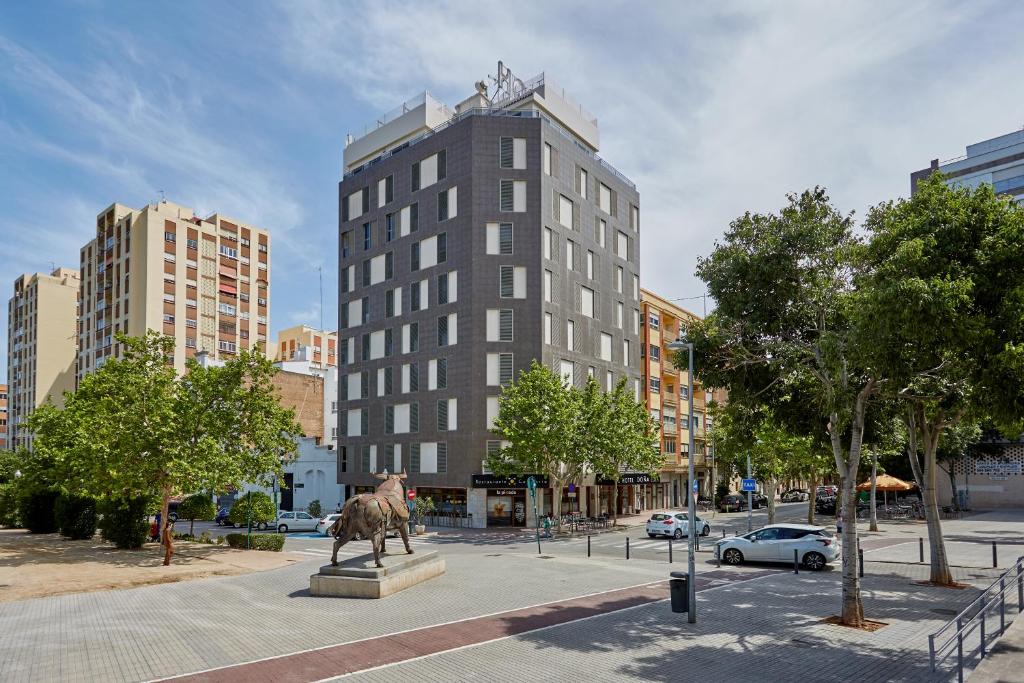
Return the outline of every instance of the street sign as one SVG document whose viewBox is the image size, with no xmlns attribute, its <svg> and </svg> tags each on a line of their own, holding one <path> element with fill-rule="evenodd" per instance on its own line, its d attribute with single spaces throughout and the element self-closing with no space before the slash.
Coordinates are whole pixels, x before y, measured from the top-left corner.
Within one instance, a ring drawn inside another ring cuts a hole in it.
<svg viewBox="0 0 1024 683">
<path fill-rule="evenodd" d="M 409 489 L 407 494 L 409 500 L 414 500 L 416 497 L 416 493 L 415 489 Z"/>
<path fill-rule="evenodd" d="M 575 492 L 575 484 L 573 483 L 569 483 L 568 486 L 568 492 L 571 493 Z"/>
<path fill-rule="evenodd" d="M 756 492 L 756 479 L 742 479 L 742 486 L 741 490 L 745 492 Z"/>
<path fill-rule="evenodd" d="M 531 494 L 535 492 L 537 485 L 535 478 L 532 476 L 527 479 L 527 487 L 531 493 Z"/>
<path fill-rule="evenodd" d="M 694 493 L 698 493 L 699 489 L 699 481 L 695 480 L 694 480 L 692 485 L 692 489 Z"/>
</svg>

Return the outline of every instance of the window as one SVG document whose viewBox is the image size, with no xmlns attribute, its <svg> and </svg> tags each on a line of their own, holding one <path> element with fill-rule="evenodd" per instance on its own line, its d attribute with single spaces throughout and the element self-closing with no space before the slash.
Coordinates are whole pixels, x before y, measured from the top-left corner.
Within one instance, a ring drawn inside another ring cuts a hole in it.
<svg viewBox="0 0 1024 683">
<path fill-rule="evenodd" d="M 606 373 L 606 391 L 612 391 L 614 382 L 613 377 L 613 372 L 609 369 Z M 638 394 L 635 400 L 639 400 Z"/>
<path fill-rule="evenodd" d="M 544 313 L 544 326 L 543 331 L 544 343 L 550 345 L 552 342 L 552 325 L 553 321 L 551 313 Z"/>
<path fill-rule="evenodd" d="M 349 255 L 351 247 L 352 235 L 352 231 L 347 231 L 341 235 L 341 246 L 342 258 L 347 258 Z"/>
<path fill-rule="evenodd" d="M 361 318 L 362 324 L 366 324 L 369 320 L 369 297 L 363 297 L 361 301 Z"/>
<path fill-rule="evenodd" d="M 633 231 L 638 232 L 639 228 L 639 210 L 637 206 L 630 204 L 630 227 Z"/>
<path fill-rule="evenodd" d="M 363 287 L 368 287 L 371 283 L 371 259 L 365 259 L 362 263 L 362 279 L 361 283 Z"/>
<path fill-rule="evenodd" d="M 621 266 L 615 266 L 615 288 L 616 292 L 623 293 L 623 279 L 624 271 Z"/>
<path fill-rule="evenodd" d="M 419 337 L 418 332 L 418 323 L 411 323 L 403 326 L 402 353 L 412 353 L 418 351 L 418 341 Z"/>
<path fill-rule="evenodd" d="M 580 167 L 577 167 L 576 189 L 583 199 L 587 199 L 588 174 L 586 170 Z"/>
<path fill-rule="evenodd" d="M 517 180 L 505 179 L 499 180 L 499 210 L 505 212 L 522 212 L 526 210 L 526 182 Z"/>
<path fill-rule="evenodd" d="M 606 247 L 607 223 L 602 219 L 595 219 L 595 239 L 602 248 Z"/>
<path fill-rule="evenodd" d="M 552 249 L 553 241 L 553 231 L 549 228 L 545 227 L 543 230 L 543 241 L 542 245 L 543 253 L 543 257 L 547 259 L 552 259 L 553 247 Z"/>
<path fill-rule="evenodd" d="M 225 303 L 218 303 L 218 311 L 222 314 L 232 316 L 236 316 L 236 307 L 233 305 Z"/>
<path fill-rule="evenodd" d="M 573 229 L 574 223 L 574 205 L 571 199 L 562 195 L 558 196 L 557 212 L 555 219 L 566 228 Z"/>
<path fill-rule="evenodd" d="M 580 311 L 585 317 L 595 318 L 595 296 L 594 291 L 589 288 L 580 285 Z"/>
<path fill-rule="evenodd" d="M 550 303 L 552 302 L 552 272 L 545 270 L 543 277 L 543 289 L 544 301 Z"/>
<path fill-rule="evenodd" d="M 657 311 L 649 310 L 649 325 L 650 329 L 655 330 L 660 330 L 660 315 Z"/>
<path fill-rule="evenodd" d="M 436 263 L 444 263 L 447 259 L 447 233 L 439 233 L 436 238 Z"/>
<path fill-rule="evenodd" d="M 567 238 L 566 245 L 566 264 L 567 270 L 576 270 L 577 266 L 577 246 L 573 240 Z"/>
<path fill-rule="evenodd" d="M 635 334 L 639 334 L 639 327 L 640 313 L 638 309 L 633 309 L 633 313 L 632 317 L 633 319 L 632 332 Z"/>
<path fill-rule="evenodd" d="M 661 379 L 652 377 L 650 380 L 650 392 L 660 394 L 661 388 Z"/>
<path fill-rule="evenodd" d="M 575 351 L 576 339 L 576 328 L 574 320 L 567 320 L 567 337 L 566 341 L 568 351 Z"/>
<path fill-rule="evenodd" d="M 676 439 L 664 439 L 664 452 L 667 454 L 676 454 Z"/>
<path fill-rule="evenodd" d="M 165 232 L 165 241 L 173 243 L 176 242 L 176 234 L 173 232 Z"/>
<path fill-rule="evenodd" d="M 452 313 L 445 316 L 439 317 L 437 323 L 438 346 L 441 347 L 457 344 L 457 314 Z"/>
<path fill-rule="evenodd" d="M 652 361 L 656 361 L 660 362 L 660 347 L 651 343 L 649 350 L 650 358 Z"/>
<path fill-rule="evenodd" d="M 175 318 L 173 315 L 164 313 L 166 314 L 163 314 L 163 321 L 164 323 L 173 324 L 175 320 Z"/>
<path fill-rule="evenodd" d="M 442 399 L 437 401 L 437 427 L 438 431 L 453 431 L 457 430 L 457 399 L 452 398 L 448 399 Z"/>
<path fill-rule="evenodd" d="M 630 340 L 624 338 L 623 343 L 623 365 L 630 366 L 631 349 L 631 345 Z"/>
<path fill-rule="evenodd" d="M 415 312 L 426 308 L 428 303 L 428 284 L 426 279 L 412 284 L 410 292 L 410 310 Z"/>
<path fill-rule="evenodd" d="M 616 326 L 621 329 L 623 328 L 624 320 L 624 306 L 623 302 L 616 302 Z"/>
<path fill-rule="evenodd" d="M 384 207 L 388 203 L 393 202 L 394 178 L 393 174 L 378 180 L 378 208 Z"/>
<path fill-rule="evenodd" d="M 591 251 L 588 250 L 586 258 L 586 272 L 588 279 L 592 280 L 596 278 L 595 261 L 595 254 Z"/>
<path fill-rule="evenodd" d="M 639 301 L 640 299 L 640 290 L 639 279 L 638 275 L 633 275 L 633 294 L 634 300 Z"/>
<path fill-rule="evenodd" d="M 198 249 L 198 241 L 193 239 L 188 239 L 187 238 L 186 243 L 188 249 Z"/>
<path fill-rule="evenodd" d="M 502 298 L 512 298 L 514 291 L 514 266 L 501 266 L 500 269 L 499 296 Z"/>
<path fill-rule="evenodd" d="M 385 291 L 385 317 L 388 318 L 393 317 L 400 314 L 401 304 L 401 287 Z M 396 313 L 396 294 L 397 296 L 398 308 Z"/>
<path fill-rule="evenodd" d="M 410 253 L 410 269 L 414 272 L 420 270 L 420 252 L 421 250 L 419 242 L 415 242 L 411 244 Z"/>
<path fill-rule="evenodd" d="M 513 255 L 513 223 L 488 223 L 486 227 L 487 229 L 487 255 Z"/>
<path fill-rule="evenodd" d="M 573 361 L 562 360 L 560 363 L 559 371 L 561 379 L 564 385 L 574 385 L 574 374 L 575 370 Z"/>
<path fill-rule="evenodd" d="M 521 138 L 501 137 L 499 147 L 499 167 L 509 169 L 526 169 L 526 138 Z"/>
<path fill-rule="evenodd" d="M 363 250 L 370 250 L 372 247 L 372 223 L 368 222 L 363 224 L 362 228 L 363 232 Z"/>
<path fill-rule="evenodd" d="M 621 258 L 628 259 L 628 236 L 623 231 L 617 231 L 616 236 L 615 254 Z"/>
<path fill-rule="evenodd" d="M 486 315 L 486 338 L 488 342 L 513 342 L 513 309 L 488 309 Z"/>
<path fill-rule="evenodd" d="M 457 188 L 453 187 L 438 193 L 438 221 L 441 222 L 457 216 Z"/>
<path fill-rule="evenodd" d="M 218 347 L 220 351 L 231 353 L 236 353 L 236 343 L 232 342 L 221 340 L 218 343 Z"/>
<path fill-rule="evenodd" d="M 218 250 L 220 254 L 229 258 L 237 259 L 237 250 L 233 248 L 229 247 L 225 245 L 220 245 Z"/>
<path fill-rule="evenodd" d="M 428 390 L 447 389 L 447 358 L 441 358 L 428 361 Z"/>
<path fill-rule="evenodd" d="M 385 238 L 388 243 L 395 238 L 396 218 L 396 213 L 388 213 L 385 217 Z"/>
<path fill-rule="evenodd" d="M 611 215 L 616 215 L 613 206 L 613 194 L 612 190 L 602 183 L 599 183 L 598 204 L 599 208 L 604 212 Z"/>
<path fill-rule="evenodd" d="M 442 274 L 437 277 L 437 301 L 439 305 L 457 302 L 457 271 L 450 271 L 450 272 Z"/>
<path fill-rule="evenodd" d="M 600 344 L 598 352 L 598 357 L 602 360 L 611 361 L 612 336 L 606 333 L 601 333 L 600 338 Z"/>
<path fill-rule="evenodd" d="M 513 353 L 505 352 L 507 353 L 487 353 L 487 384 L 490 386 L 507 386 L 511 384 L 513 379 Z"/>
<path fill-rule="evenodd" d="M 552 146 L 546 142 L 543 147 L 543 160 L 542 162 L 544 175 L 552 175 Z"/>
</svg>

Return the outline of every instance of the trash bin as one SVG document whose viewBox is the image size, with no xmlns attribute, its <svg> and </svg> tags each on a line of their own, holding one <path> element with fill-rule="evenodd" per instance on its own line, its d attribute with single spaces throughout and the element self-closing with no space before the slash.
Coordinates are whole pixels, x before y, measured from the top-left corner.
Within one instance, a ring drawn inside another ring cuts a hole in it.
<svg viewBox="0 0 1024 683">
<path fill-rule="evenodd" d="M 688 581 L 688 575 L 684 572 L 671 572 L 670 586 L 671 604 L 673 613 L 684 613 L 689 611 L 688 598 L 689 600 Z"/>
</svg>

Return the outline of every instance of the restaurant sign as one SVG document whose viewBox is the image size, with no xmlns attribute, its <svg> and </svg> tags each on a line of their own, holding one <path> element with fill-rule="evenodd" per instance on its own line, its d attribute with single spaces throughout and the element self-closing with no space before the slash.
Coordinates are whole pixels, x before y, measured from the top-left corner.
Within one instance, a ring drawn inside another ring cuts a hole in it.
<svg viewBox="0 0 1024 683">
<path fill-rule="evenodd" d="M 471 483 L 473 488 L 480 488 L 527 489 L 527 480 L 530 476 L 534 477 L 539 488 L 547 488 L 549 485 L 548 477 L 544 475 L 501 476 L 489 474 L 475 474 L 471 476 Z"/>
<path fill-rule="evenodd" d="M 975 461 L 975 473 L 978 475 L 994 477 L 1006 477 L 1012 475 L 1022 475 L 1022 465 L 1019 463 L 988 460 Z"/>
<path fill-rule="evenodd" d="M 647 473 L 625 473 L 619 476 L 619 485 L 640 485 L 658 483 L 658 479 L 656 475 L 653 477 Z M 614 480 L 604 477 L 598 477 L 596 483 L 603 486 L 611 486 L 615 484 Z"/>
</svg>

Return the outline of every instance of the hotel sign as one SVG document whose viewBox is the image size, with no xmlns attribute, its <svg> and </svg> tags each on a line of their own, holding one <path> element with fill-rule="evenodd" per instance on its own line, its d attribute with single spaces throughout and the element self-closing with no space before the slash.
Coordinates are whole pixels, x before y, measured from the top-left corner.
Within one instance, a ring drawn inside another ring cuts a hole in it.
<svg viewBox="0 0 1024 683">
<path fill-rule="evenodd" d="M 619 476 L 618 485 L 638 485 L 658 483 L 658 479 L 656 475 L 653 477 L 647 473 L 625 473 Z M 598 477 L 596 483 L 603 486 L 610 486 L 616 484 L 613 479 L 602 477 Z"/>
</svg>

